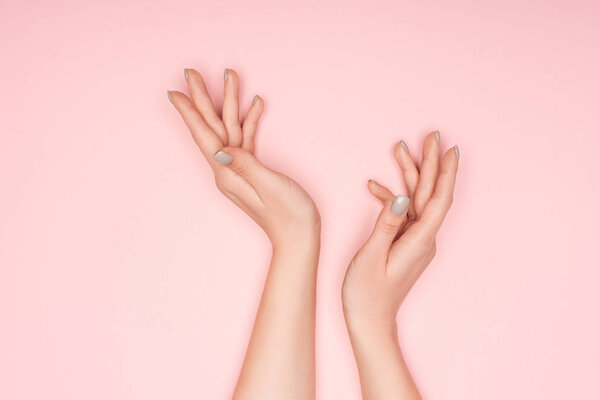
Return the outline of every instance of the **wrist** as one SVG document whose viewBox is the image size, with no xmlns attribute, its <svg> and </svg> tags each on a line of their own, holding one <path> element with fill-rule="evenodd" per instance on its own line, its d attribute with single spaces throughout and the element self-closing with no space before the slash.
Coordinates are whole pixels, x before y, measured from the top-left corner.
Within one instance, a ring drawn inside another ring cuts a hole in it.
<svg viewBox="0 0 600 400">
<path fill-rule="evenodd" d="M 397 330 L 396 313 L 391 311 L 385 311 L 386 307 L 373 304 L 367 305 L 365 301 L 357 303 L 356 301 L 352 303 L 354 307 L 350 306 L 343 298 L 343 310 L 346 327 L 351 338 L 370 340 L 373 338 L 380 339 L 397 339 Z"/>
<path fill-rule="evenodd" d="M 350 338 L 365 341 L 375 341 L 379 342 L 384 341 L 388 342 L 390 341 L 397 342 L 397 325 L 395 320 L 379 320 L 352 318 L 346 316 L 346 325 Z"/>
<path fill-rule="evenodd" d="M 320 226 L 320 222 L 307 228 L 283 232 L 269 237 L 274 252 L 292 252 L 296 253 L 303 252 L 318 252 L 320 247 L 320 235 L 321 231 Z"/>
</svg>

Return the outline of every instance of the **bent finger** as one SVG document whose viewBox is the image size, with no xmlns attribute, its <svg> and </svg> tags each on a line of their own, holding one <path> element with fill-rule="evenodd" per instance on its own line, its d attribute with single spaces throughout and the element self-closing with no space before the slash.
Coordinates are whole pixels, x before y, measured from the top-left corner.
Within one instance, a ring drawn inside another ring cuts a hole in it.
<svg viewBox="0 0 600 400">
<path fill-rule="evenodd" d="M 384 207 L 380 213 L 376 222 L 373 232 L 365 244 L 365 246 L 374 248 L 378 251 L 387 251 L 394 241 L 398 233 L 407 220 L 407 214 L 409 203 L 410 202 L 408 197 L 400 195 L 391 200 L 385 202 Z"/>
<path fill-rule="evenodd" d="M 217 150 L 223 146 L 222 142 L 206 123 L 194 106 L 189 98 L 182 93 L 175 91 L 168 91 L 168 95 L 169 99 L 183 118 L 191 133 L 194 140 L 206 158 L 210 165 L 214 165 L 213 155 Z"/>
<path fill-rule="evenodd" d="M 419 172 L 405 142 L 401 141 L 396 144 L 394 151 L 394 156 L 401 170 L 402 176 L 408 197 L 414 200 L 415 196 L 415 192 L 419 181 Z M 408 218 L 411 220 L 416 219 L 416 213 L 414 201 L 409 205 Z"/>
<path fill-rule="evenodd" d="M 368 189 L 372 195 L 378 199 L 383 203 L 384 203 L 395 197 L 394 196 L 393 193 L 386 187 L 371 179 L 368 182 Z"/>
</svg>

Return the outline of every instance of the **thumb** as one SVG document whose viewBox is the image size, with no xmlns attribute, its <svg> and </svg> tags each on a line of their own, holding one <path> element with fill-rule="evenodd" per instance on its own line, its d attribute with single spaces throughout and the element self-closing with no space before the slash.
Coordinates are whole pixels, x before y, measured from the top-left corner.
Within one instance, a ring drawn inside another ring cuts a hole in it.
<svg viewBox="0 0 600 400">
<path fill-rule="evenodd" d="M 406 216 L 410 201 L 408 197 L 400 195 L 395 197 L 392 201 L 387 201 L 377 220 L 375 227 L 368 241 L 369 244 L 379 248 L 388 249 L 391 245 L 396 237 L 400 229 L 405 223 L 407 219 Z"/>
<path fill-rule="evenodd" d="M 273 171 L 268 168 L 258 161 L 254 155 L 243 149 L 235 147 L 224 147 L 214 154 L 213 159 L 219 164 L 232 170 L 259 191 L 266 186 L 272 177 Z"/>
</svg>

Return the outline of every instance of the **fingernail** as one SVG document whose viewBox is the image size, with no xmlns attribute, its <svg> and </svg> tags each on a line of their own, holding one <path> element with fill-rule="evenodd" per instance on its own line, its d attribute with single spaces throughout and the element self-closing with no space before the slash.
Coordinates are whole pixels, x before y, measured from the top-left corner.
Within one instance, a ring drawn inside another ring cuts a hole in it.
<svg viewBox="0 0 600 400">
<path fill-rule="evenodd" d="M 408 148 L 406 144 L 402 139 L 400 142 L 400 143 L 402 147 L 403 147 L 406 152 L 409 152 Z"/>
<path fill-rule="evenodd" d="M 257 101 L 258 97 L 258 95 L 255 95 L 253 99 L 252 104 L 253 104 Z"/>
<path fill-rule="evenodd" d="M 219 163 L 227 165 L 232 163 L 233 159 L 233 157 L 229 154 L 224 151 L 218 151 L 218 152 L 214 154 L 213 159 Z"/>
<path fill-rule="evenodd" d="M 373 183 L 379 185 L 378 182 L 372 179 L 369 179 L 368 182 Z"/>
<path fill-rule="evenodd" d="M 173 100 L 172 95 L 170 90 L 167 90 L 168 97 L 170 102 L 173 103 Z"/>
<path fill-rule="evenodd" d="M 392 213 L 396 215 L 400 215 L 404 213 L 408 209 L 409 203 L 410 202 L 409 198 L 405 196 L 399 195 L 394 200 L 391 206 L 391 209 Z"/>
<path fill-rule="evenodd" d="M 455 144 L 454 149 L 457 159 L 460 159 L 460 153 L 459 149 L 457 145 L 456 146 Z"/>
<path fill-rule="evenodd" d="M 435 136 L 438 143 L 439 145 L 440 141 L 440 135 L 439 131 L 435 131 Z"/>
<path fill-rule="evenodd" d="M 227 67 L 224 71 L 224 80 L 226 83 L 227 79 L 228 73 L 228 70 Z"/>
<path fill-rule="evenodd" d="M 184 69 L 184 72 L 185 80 L 188 81 L 188 69 L 186 69 L 188 68 Z"/>
</svg>

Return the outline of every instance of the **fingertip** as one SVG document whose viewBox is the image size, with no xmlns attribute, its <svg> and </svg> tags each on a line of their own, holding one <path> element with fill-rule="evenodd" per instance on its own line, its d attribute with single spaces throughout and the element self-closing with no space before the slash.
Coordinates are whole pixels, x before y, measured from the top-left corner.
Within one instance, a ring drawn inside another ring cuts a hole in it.
<svg viewBox="0 0 600 400">
<path fill-rule="evenodd" d="M 175 90 L 167 90 L 167 95 L 170 102 L 177 107 L 185 107 L 186 105 L 185 99 L 186 100 L 190 102 L 192 101 L 183 93 Z"/>
<path fill-rule="evenodd" d="M 251 154 L 246 150 L 240 147 L 223 146 L 214 154 L 213 159 L 221 164 L 228 165 L 232 164 L 236 160 L 236 164 L 248 159 L 247 155 Z"/>
<path fill-rule="evenodd" d="M 402 141 L 398 141 L 400 142 L 396 142 L 394 146 L 394 155 L 398 156 L 401 152 L 403 149 L 402 145 L 401 144 Z"/>
<path fill-rule="evenodd" d="M 407 144 L 403 141 L 405 140 L 401 140 L 395 144 L 394 151 L 397 153 L 405 152 L 408 154 L 410 153 Z"/>
<path fill-rule="evenodd" d="M 384 203 L 394 197 L 392 193 L 387 187 L 380 184 L 374 180 L 370 179 L 367 184 L 369 192 L 375 197 Z"/>
<path fill-rule="evenodd" d="M 239 78 L 237 72 L 234 70 L 229 68 L 225 68 L 224 73 L 224 81 L 225 83 L 229 82 L 233 82 L 233 83 L 237 82 Z"/>
<path fill-rule="evenodd" d="M 401 195 L 397 195 L 394 199 L 391 205 L 391 212 L 396 215 L 401 215 L 406 213 L 409 207 L 410 201 L 408 197 Z"/>
<path fill-rule="evenodd" d="M 435 148 L 439 148 L 441 138 L 440 133 L 438 130 L 437 130 L 430 132 L 426 137 L 424 143 L 424 150 L 426 147 Z"/>
<path fill-rule="evenodd" d="M 233 161 L 233 156 L 226 151 L 224 150 L 219 150 L 213 155 L 213 159 L 217 162 L 224 165 L 228 165 L 232 163 Z"/>
<path fill-rule="evenodd" d="M 423 143 L 423 149 L 424 153 L 427 149 L 431 150 L 434 150 L 439 149 L 441 136 L 439 131 L 435 130 L 428 133 L 425 137 Z"/>
<path fill-rule="evenodd" d="M 197 81 L 199 79 L 203 82 L 201 74 L 199 72 L 192 68 L 184 68 L 184 76 L 185 80 L 189 83 Z"/>
<path fill-rule="evenodd" d="M 378 198 L 379 198 L 376 194 L 376 186 L 378 185 L 377 182 L 372 179 L 369 179 L 367 182 L 367 187 L 370 193 L 374 196 Z"/>
<path fill-rule="evenodd" d="M 399 143 L 403 150 L 407 152 L 405 153 L 409 153 L 409 150 L 407 145 L 406 144 L 402 139 Z"/>
<path fill-rule="evenodd" d="M 252 101 L 251 108 L 256 110 L 259 116 L 262 113 L 264 105 L 264 102 L 261 96 L 257 95 L 255 95 Z"/>
<path fill-rule="evenodd" d="M 217 153 L 221 152 L 225 153 L 229 155 L 234 159 L 240 159 L 245 158 L 246 154 L 250 153 L 246 150 L 240 147 L 236 147 L 224 146 L 217 151 Z"/>
<path fill-rule="evenodd" d="M 454 163 L 457 163 L 460 157 L 460 152 L 458 148 L 459 147 L 455 145 L 446 151 L 443 156 L 442 160 L 442 164 L 443 164 L 450 161 Z"/>
<path fill-rule="evenodd" d="M 456 172 L 458 168 L 459 161 L 460 155 L 460 151 L 456 145 L 446 150 L 442 157 L 440 164 L 440 170 L 448 172 Z"/>
<path fill-rule="evenodd" d="M 410 154 L 407 144 L 402 140 L 401 140 L 395 144 L 394 149 L 394 155 L 396 159 L 399 163 L 402 163 L 409 159 L 412 160 L 412 156 Z"/>
</svg>

